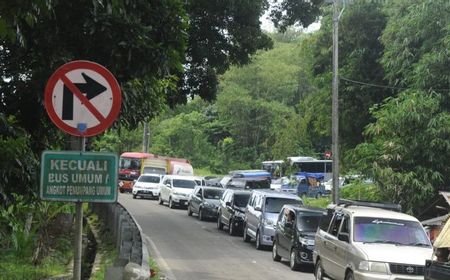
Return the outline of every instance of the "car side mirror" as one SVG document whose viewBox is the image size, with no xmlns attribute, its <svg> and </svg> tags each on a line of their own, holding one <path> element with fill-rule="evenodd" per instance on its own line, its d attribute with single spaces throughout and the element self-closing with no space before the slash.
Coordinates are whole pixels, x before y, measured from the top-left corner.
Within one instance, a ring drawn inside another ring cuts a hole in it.
<svg viewBox="0 0 450 280">
<path fill-rule="evenodd" d="M 255 206 L 254 209 L 256 211 L 261 211 L 262 210 L 260 206 Z"/>
<path fill-rule="evenodd" d="M 196 196 L 200 198 L 202 197 L 202 194 L 201 193 L 197 193 Z"/>
<path fill-rule="evenodd" d="M 430 267 L 432 263 L 432 260 L 427 259 L 425 262 L 425 267 Z"/>
<path fill-rule="evenodd" d="M 231 208 L 231 202 L 227 201 L 225 204 L 226 206 L 230 206 Z"/>
<path fill-rule="evenodd" d="M 338 240 L 343 241 L 349 243 L 349 234 L 347 233 L 341 233 L 339 234 L 338 235 Z"/>
<path fill-rule="evenodd" d="M 166 184 L 167 187 L 170 188 L 171 188 L 171 185 L 170 184 Z"/>
</svg>

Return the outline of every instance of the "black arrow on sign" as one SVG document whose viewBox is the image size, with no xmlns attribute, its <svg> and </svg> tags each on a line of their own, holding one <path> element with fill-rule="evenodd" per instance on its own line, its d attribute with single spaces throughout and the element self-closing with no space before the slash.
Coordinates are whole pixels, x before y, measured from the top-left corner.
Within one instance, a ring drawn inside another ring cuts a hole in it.
<svg viewBox="0 0 450 280">
<path fill-rule="evenodd" d="M 102 93 L 107 89 L 103 85 L 99 83 L 84 73 L 81 74 L 85 81 L 85 83 L 73 83 L 82 93 L 86 94 L 86 97 L 89 101 Z M 74 98 L 74 94 L 64 85 L 63 93 L 62 112 L 62 120 L 73 120 Z"/>
</svg>

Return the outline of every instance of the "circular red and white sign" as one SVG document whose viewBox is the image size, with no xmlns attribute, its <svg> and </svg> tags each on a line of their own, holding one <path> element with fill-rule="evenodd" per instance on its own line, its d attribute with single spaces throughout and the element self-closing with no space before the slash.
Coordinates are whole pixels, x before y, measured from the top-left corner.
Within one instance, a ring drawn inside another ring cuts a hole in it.
<svg viewBox="0 0 450 280">
<path fill-rule="evenodd" d="M 121 105 L 121 91 L 118 83 L 114 76 L 104 67 L 96 63 L 88 61 L 73 61 L 59 67 L 52 75 L 47 83 L 45 90 L 45 108 L 50 118 L 57 127 L 66 132 L 72 135 L 85 137 L 97 135 L 107 129 L 115 120 L 119 113 Z"/>
</svg>

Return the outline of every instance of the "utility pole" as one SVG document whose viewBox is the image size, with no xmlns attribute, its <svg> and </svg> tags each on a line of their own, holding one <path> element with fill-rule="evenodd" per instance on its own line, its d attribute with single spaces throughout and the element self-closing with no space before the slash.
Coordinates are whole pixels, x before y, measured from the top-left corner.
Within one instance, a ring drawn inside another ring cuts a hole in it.
<svg viewBox="0 0 450 280">
<path fill-rule="evenodd" d="M 148 122 L 146 122 L 144 123 L 143 136 L 143 142 L 142 151 L 143 153 L 147 153 L 148 149 L 149 139 L 149 129 Z"/>
<path fill-rule="evenodd" d="M 333 55 L 332 60 L 333 68 L 332 91 L 332 152 L 333 190 L 333 203 L 339 203 L 339 187 L 340 183 L 339 178 L 339 87 L 338 64 L 338 34 L 339 20 L 345 8 L 345 0 L 344 1 L 342 10 L 339 12 L 338 7 L 340 0 L 333 0 Z"/>
</svg>

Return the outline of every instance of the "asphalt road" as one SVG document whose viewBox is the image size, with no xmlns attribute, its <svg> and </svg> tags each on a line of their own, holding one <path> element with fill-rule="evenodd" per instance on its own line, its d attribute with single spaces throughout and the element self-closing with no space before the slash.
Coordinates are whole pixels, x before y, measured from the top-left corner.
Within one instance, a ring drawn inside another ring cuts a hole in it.
<svg viewBox="0 0 450 280">
<path fill-rule="evenodd" d="M 217 230 L 215 221 L 199 221 L 196 215 L 189 217 L 185 209 L 171 209 L 166 206 L 158 205 L 158 201 L 143 199 L 132 199 L 131 194 L 119 194 L 119 202 L 126 207 L 138 222 L 147 238 L 150 256 L 156 261 L 166 280 L 229 280 L 242 279 L 249 280 L 253 279 L 314 280 L 313 268 L 299 272 L 290 270 L 287 260 L 283 259 L 281 263 L 274 262 L 271 257 L 271 250 L 261 251 L 256 250 L 253 243 L 244 243 L 242 237 L 230 236 L 224 231 Z"/>
</svg>

